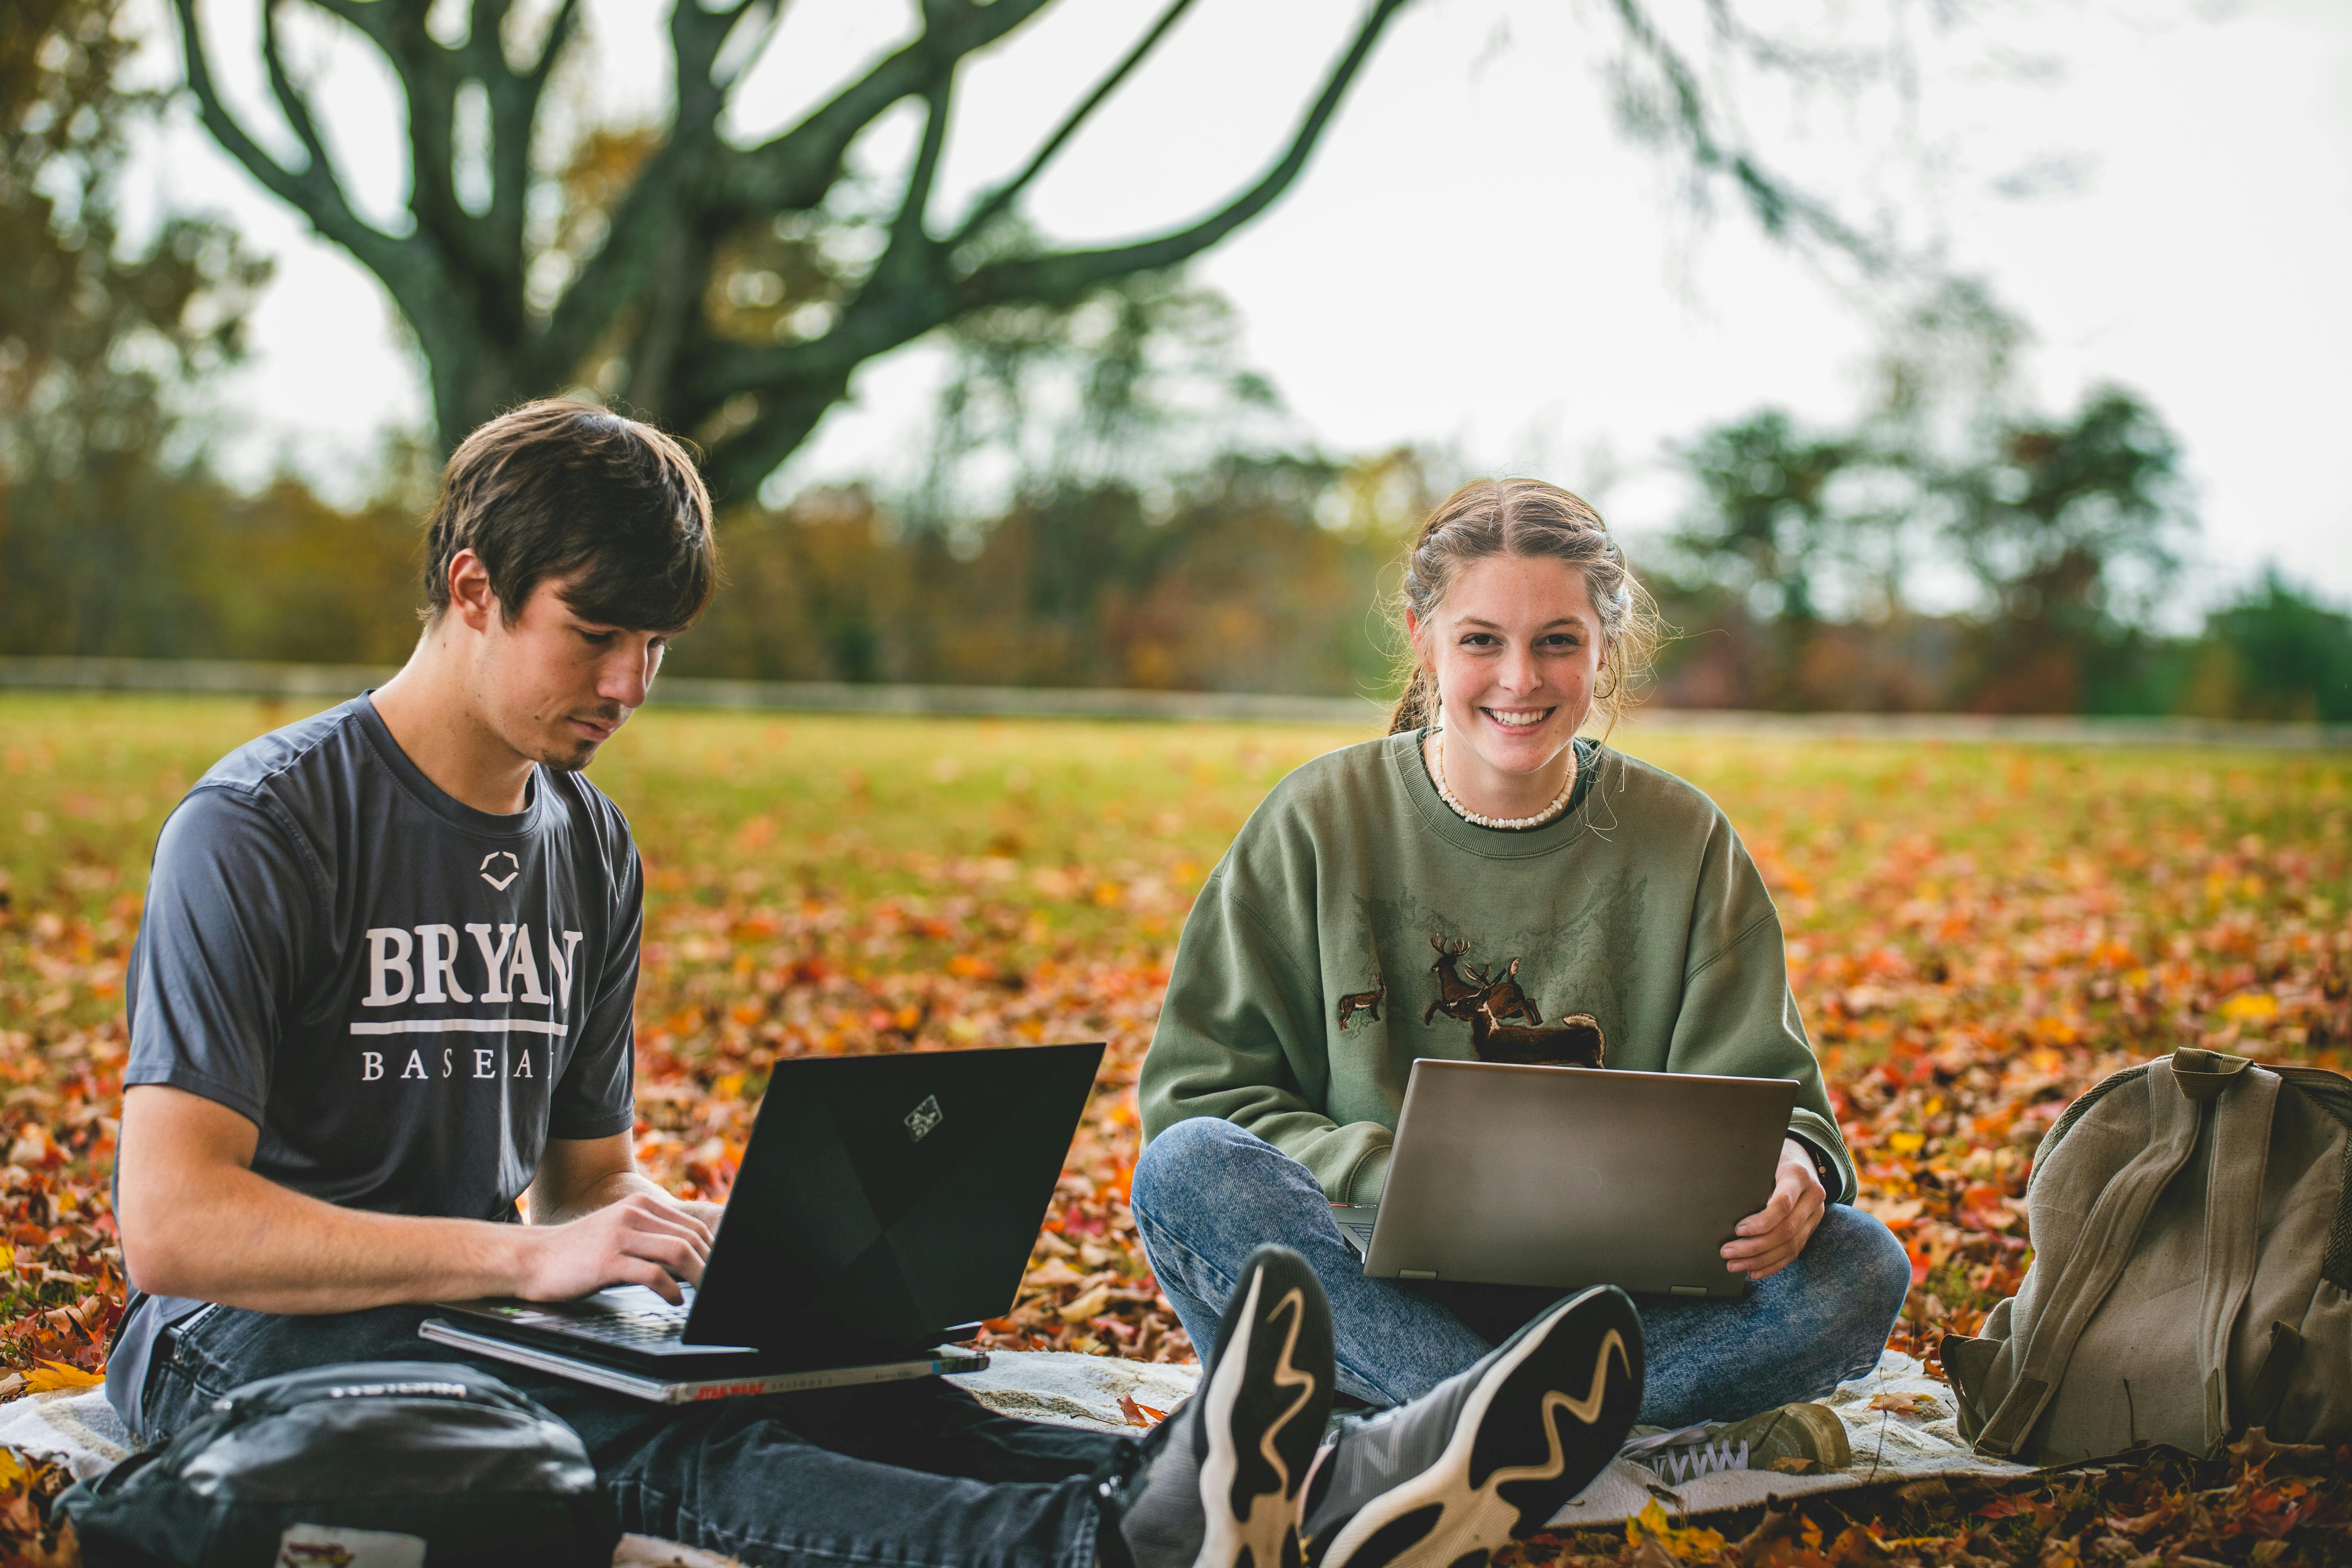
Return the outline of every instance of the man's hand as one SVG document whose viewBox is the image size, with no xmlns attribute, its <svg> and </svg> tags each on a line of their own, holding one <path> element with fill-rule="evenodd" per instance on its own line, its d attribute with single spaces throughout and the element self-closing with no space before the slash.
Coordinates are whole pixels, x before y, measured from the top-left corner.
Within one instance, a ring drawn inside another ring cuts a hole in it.
<svg viewBox="0 0 2352 1568">
<path fill-rule="evenodd" d="M 638 1192 L 559 1224 L 527 1227 L 530 1238 L 527 1271 L 517 1294 L 532 1300 L 569 1300 L 614 1284 L 637 1284 L 648 1287 L 674 1305 L 684 1300 L 677 1281 L 699 1284 L 712 1238 L 712 1227 L 698 1215 L 665 1195 Z"/>
<path fill-rule="evenodd" d="M 1720 1249 L 1729 1271 L 1759 1281 L 1778 1272 L 1798 1258 L 1821 1220 L 1827 1200 L 1808 1151 L 1793 1138 L 1784 1140 L 1773 1195 L 1765 1207 L 1738 1223 L 1735 1238 Z"/>
</svg>

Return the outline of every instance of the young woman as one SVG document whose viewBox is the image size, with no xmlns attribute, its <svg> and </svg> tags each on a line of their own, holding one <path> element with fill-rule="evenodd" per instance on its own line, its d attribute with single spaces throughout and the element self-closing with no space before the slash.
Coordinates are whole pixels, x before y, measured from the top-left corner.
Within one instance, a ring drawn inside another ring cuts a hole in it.
<svg viewBox="0 0 2352 1568">
<path fill-rule="evenodd" d="M 1594 717 L 1609 720 L 1654 639 L 1654 613 L 1597 513 L 1573 494 L 1534 480 L 1468 484 L 1426 520 L 1406 557 L 1400 605 L 1414 669 L 1387 738 L 1339 750 L 1292 773 L 1255 813 L 1202 891 L 1184 931 L 1139 1093 L 1148 1144 L 1134 1178 L 1133 1206 L 1156 1275 L 1202 1351 L 1241 1263 L 1260 1242 L 1279 1241 L 1303 1252 L 1323 1281 L 1334 1312 L 1339 1391 L 1375 1405 L 1403 1404 L 1477 1359 L 1553 1294 L 1515 1288 L 1402 1283 L 1365 1277 L 1328 1208 L 1378 1200 L 1412 1059 L 1475 1055 L 1462 966 L 1508 978 L 1521 1018 L 1591 1015 L 1604 1033 L 1609 1068 L 1793 1079 L 1801 1083 L 1769 1202 L 1721 1249 L 1726 1268 L 1756 1282 L 1744 1300 L 1640 1300 L 1648 1362 L 1642 1421 L 1674 1429 L 1815 1399 L 1874 1365 L 1910 1280 L 1906 1253 L 1877 1220 L 1850 1205 L 1855 1180 L 1787 981 L 1781 929 L 1757 869 L 1721 811 L 1691 784 L 1578 735 Z M 1808 1453 L 1842 1441 L 1827 1411 L 1796 1405 L 1823 1436 Z"/>
</svg>

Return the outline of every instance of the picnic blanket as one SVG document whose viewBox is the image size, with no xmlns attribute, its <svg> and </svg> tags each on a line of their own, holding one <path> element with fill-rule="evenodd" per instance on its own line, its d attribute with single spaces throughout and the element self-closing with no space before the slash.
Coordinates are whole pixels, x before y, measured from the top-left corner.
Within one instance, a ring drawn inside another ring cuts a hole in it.
<svg viewBox="0 0 2352 1568">
<path fill-rule="evenodd" d="M 1769 1494 L 1786 1498 L 1857 1487 L 1879 1480 L 1958 1473 L 2024 1474 L 2028 1468 L 1979 1458 L 1959 1437 L 1951 1392 L 1912 1356 L 1888 1351 L 1870 1375 L 1844 1384 L 1827 1401 L 1847 1427 L 1853 1462 L 1843 1470 L 1808 1476 L 1766 1471 L 1664 1474 L 1621 1458 L 1553 1519 L 1557 1528 L 1583 1528 L 1618 1523 L 1639 1513 L 1654 1499 L 1675 1512 L 1691 1514 L 1733 1510 L 1763 1502 Z M 1154 1365 L 1059 1352 L 996 1353 L 989 1369 L 953 1380 L 1003 1414 L 1109 1430 L 1134 1430 L 1122 1397 L 1150 1410 L 1170 1410 L 1197 1382 L 1198 1367 Z"/>
<path fill-rule="evenodd" d="M 1620 1458 L 1552 1521 L 1559 1528 L 1582 1528 L 1617 1523 L 1642 1511 L 1654 1498 L 1676 1513 L 1696 1514 L 1750 1506 L 1773 1494 L 1787 1498 L 1864 1485 L 1875 1480 L 1966 1472 L 2024 1475 L 2028 1468 L 1980 1458 L 1958 1437 L 1950 1392 L 1913 1358 L 1887 1351 L 1872 1375 L 1841 1386 L 1829 1403 L 1847 1426 L 1854 1462 L 1845 1469 L 1811 1477 L 1747 1470 L 1667 1476 Z M 999 1413 L 1035 1420 L 1126 1433 L 1180 1405 L 1197 1384 L 1198 1367 L 1139 1363 L 1065 1352 L 995 1352 L 989 1368 L 951 1380 Z M 100 1390 L 37 1393 L 0 1405 L 0 1444 L 23 1454 L 58 1458 L 79 1479 L 101 1473 L 129 1455 L 133 1444 Z M 614 1568 L 724 1568 L 730 1560 L 681 1544 L 633 1535 L 623 1539 Z"/>
</svg>

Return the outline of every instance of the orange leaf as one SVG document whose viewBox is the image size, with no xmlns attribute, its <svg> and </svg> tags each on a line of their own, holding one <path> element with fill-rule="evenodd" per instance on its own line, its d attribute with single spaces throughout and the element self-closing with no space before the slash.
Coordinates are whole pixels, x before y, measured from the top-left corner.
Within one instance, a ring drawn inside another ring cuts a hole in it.
<svg viewBox="0 0 2352 1568">
<path fill-rule="evenodd" d="M 1865 1408 L 1874 1411 L 1884 1411 L 1910 1415 L 1931 1417 L 1939 1413 L 1939 1407 L 1932 1395 L 1916 1391 L 1889 1391 L 1874 1395 Z"/>
</svg>

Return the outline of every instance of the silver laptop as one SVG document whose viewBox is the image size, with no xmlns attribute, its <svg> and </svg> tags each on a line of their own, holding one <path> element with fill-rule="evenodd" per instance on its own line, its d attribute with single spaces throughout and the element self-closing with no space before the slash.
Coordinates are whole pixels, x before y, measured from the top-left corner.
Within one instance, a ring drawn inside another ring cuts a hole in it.
<svg viewBox="0 0 2352 1568">
<path fill-rule="evenodd" d="M 1740 1219 L 1767 1204 L 1798 1085 L 1796 1081 L 1420 1058 L 1412 1068 L 1381 1204 L 1333 1206 L 1334 1218 L 1372 1277 L 1575 1289 L 1605 1282 L 1634 1292 L 1739 1299 L 1748 1287 L 1718 1256 Z"/>
</svg>

